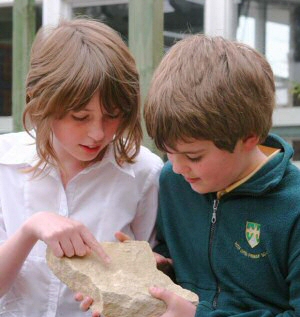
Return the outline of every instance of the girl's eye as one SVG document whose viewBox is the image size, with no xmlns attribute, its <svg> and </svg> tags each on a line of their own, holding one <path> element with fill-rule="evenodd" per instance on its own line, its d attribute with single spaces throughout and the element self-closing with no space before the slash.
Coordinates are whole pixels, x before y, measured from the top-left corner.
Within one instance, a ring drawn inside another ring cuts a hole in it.
<svg viewBox="0 0 300 317">
<path fill-rule="evenodd" d="M 191 157 L 187 156 L 188 159 L 192 162 L 197 162 L 201 161 L 202 157 L 203 156 L 195 157 Z"/>
<path fill-rule="evenodd" d="M 72 118 L 76 121 L 83 121 L 87 119 L 88 117 L 87 115 L 83 116 L 80 116 L 72 115 Z"/>
<path fill-rule="evenodd" d="M 118 119 L 120 117 L 120 113 L 119 112 L 117 113 L 106 113 L 105 112 L 104 117 L 111 120 L 116 119 Z"/>
</svg>

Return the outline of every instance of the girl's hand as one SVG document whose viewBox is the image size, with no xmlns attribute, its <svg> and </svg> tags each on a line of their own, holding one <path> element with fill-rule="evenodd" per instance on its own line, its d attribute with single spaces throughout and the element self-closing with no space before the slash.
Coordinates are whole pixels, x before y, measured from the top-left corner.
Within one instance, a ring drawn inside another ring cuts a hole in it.
<svg viewBox="0 0 300 317">
<path fill-rule="evenodd" d="M 44 241 L 52 250 L 55 256 L 60 257 L 64 256 L 71 257 L 76 255 L 79 256 L 83 256 L 89 253 L 93 250 L 102 259 L 107 263 L 109 263 L 110 259 L 99 243 L 88 229 L 81 223 L 75 220 L 61 216 L 51 212 L 40 212 L 35 214 L 30 218 L 27 221 L 24 226 L 24 231 L 34 239 Z"/>
<path fill-rule="evenodd" d="M 93 299 L 89 297 L 90 296 L 85 297 L 80 293 L 76 293 L 74 297 L 75 300 L 79 302 L 80 302 L 80 309 L 85 312 L 86 311 L 88 311 L 93 302 Z M 100 312 L 95 311 L 93 312 L 92 313 L 92 317 L 99 317 L 101 316 Z"/>
<path fill-rule="evenodd" d="M 168 290 L 157 287 L 150 287 L 149 292 L 152 296 L 165 302 L 167 306 L 167 311 L 161 316 L 159 317 L 194 317 L 196 313 L 196 306 L 184 299 L 169 291 Z"/>
<path fill-rule="evenodd" d="M 120 242 L 124 242 L 130 240 L 132 240 L 132 238 L 124 233 L 120 231 L 119 231 L 115 233 L 115 238 Z"/>
</svg>

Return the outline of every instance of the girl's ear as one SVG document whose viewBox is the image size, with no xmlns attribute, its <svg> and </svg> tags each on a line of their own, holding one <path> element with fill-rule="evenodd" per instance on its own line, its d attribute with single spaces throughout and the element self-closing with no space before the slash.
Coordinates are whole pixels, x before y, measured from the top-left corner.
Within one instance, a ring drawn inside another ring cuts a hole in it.
<svg viewBox="0 0 300 317">
<path fill-rule="evenodd" d="M 255 135 L 249 135 L 249 136 L 243 139 L 243 143 L 244 147 L 247 151 L 251 151 L 252 150 L 257 146 L 258 146 L 259 142 L 259 137 Z"/>
</svg>

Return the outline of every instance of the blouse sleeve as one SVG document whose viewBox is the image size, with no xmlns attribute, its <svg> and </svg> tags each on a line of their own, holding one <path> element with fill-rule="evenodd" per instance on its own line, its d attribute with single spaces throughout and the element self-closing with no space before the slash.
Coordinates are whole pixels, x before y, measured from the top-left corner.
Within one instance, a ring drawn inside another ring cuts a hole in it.
<svg viewBox="0 0 300 317">
<path fill-rule="evenodd" d="M 133 221 L 131 225 L 132 230 L 134 234 L 136 240 L 141 240 L 148 241 L 152 247 L 155 245 L 155 225 L 157 213 L 158 199 L 159 176 L 163 163 L 160 161 L 152 170 L 151 172 L 145 180 L 144 185 L 142 192 L 141 198 L 138 204 L 136 216 Z"/>
<path fill-rule="evenodd" d="M 2 210 L 1 195 L 0 196 L 0 245 L 7 239 L 7 235 L 6 233 L 4 221 L 3 216 Z"/>
</svg>

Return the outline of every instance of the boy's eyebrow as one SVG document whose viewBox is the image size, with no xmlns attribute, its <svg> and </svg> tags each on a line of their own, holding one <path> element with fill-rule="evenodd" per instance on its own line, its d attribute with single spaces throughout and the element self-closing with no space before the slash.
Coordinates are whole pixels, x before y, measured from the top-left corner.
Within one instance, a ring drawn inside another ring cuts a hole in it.
<svg viewBox="0 0 300 317">
<path fill-rule="evenodd" d="M 184 155 L 189 154 L 202 154 L 202 152 L 205 152 L 205 149 L 199 149 L 201 150 L 189 151 L 180 151 L 182 152 L 174 151 L 169 151 L 166 153 L 175 154 L 186 154 Z"/>
<path fill-rule="evenodd" d="M 202 149 L 199 149 L 201 150 L 190 151 L 180 152 L 183 154 L 200 154 L 206 150 Z"/>
</svg>

